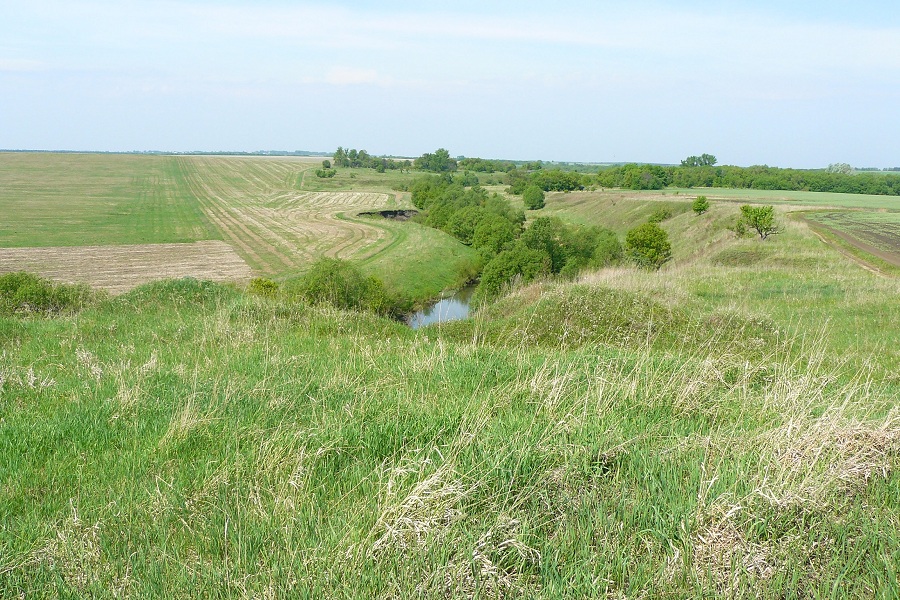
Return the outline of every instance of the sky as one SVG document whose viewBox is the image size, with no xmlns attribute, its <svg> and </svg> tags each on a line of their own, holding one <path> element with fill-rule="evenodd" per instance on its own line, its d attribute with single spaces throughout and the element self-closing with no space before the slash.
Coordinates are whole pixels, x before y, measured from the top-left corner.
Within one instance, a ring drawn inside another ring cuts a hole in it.
<svg viewBox="0 0 900 600">
<path fill-rule="evenodd" d="M 722 164 L 817 168 L 841 161 L 859 167 L 900 167 L 900 14 L 894 1 L 616 1 L 535 2 L 528 0 L 435 2 L 382 0 L 307 2 L 280 0 L 0 0 L 0 149 L 114 151 L 182 151 L 333 150 L 338 146 L 363 148 L 376 155 L 416 156 L 443 146 L 453 155 L 524 160 L 676 163 L 689 155 L 714 154 Z"/>
</svg>

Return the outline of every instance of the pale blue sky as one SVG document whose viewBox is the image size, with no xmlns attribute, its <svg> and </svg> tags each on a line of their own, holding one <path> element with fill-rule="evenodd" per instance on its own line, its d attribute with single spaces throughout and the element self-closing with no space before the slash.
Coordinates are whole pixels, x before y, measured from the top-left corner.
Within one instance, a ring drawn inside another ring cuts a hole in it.
<svg viewBox="0 0 900 600">
<path fill-rule="evenodd" d="M 762 1 L 606 2 L 408 2 L 404 1 L 316 2 L 257 1 L 0 0 L 0 148 L 103 150 L 332 150 L 339 145 L 365 148 L 376 154 L 417 155 L 443 145 L 455 155 L 544 160 L 676 162 L 688 155 L 712 152 L 724 164 L 820 167 L 836 161 L 861 166 L 900 166 L 900 15 L 894 2 L 772 2 Z"/>
</svg>

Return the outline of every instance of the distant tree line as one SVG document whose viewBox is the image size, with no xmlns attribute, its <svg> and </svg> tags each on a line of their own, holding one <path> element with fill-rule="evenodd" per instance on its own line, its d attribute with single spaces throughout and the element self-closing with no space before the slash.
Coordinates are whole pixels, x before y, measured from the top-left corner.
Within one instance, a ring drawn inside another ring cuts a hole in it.
<svg viewBox="0 0 900 600">
<path fill-rule="evenodd" d="M 412 167 L 412 163 L 408 160 L 399 161 L 394 159 L 372 156 L 366 150 L 346 149 L 342 147 L 338 147 L 333 156 L 333 167 L 356 168 L 372 168 L 379 172 L 384 172 L 387 170 L 408 170 Z"/>
<path fill-rule="evenodd" d="M 464 158 L 458 162 L 458 168 L 464 170 L 475 172 L 489 173 L 500 172 L 507 172 L 515 170 L 517 167 L 515 163 L 511 161 L 493 160 L 478 158 Z"/>
<path fill-rule="evenodd" d="M 666 187 L 695 188 L 701 187 L 824 192 L 883 195 L 900 195 L 900 177 L 887 177 L 870 173 L 848 173 L 838 168 L 822 171 L 787 169 L 765 166 L 738 167 L 732 166 L 716 166 L 666 167 L 655 165 L 628 164 L 603 170 L 596 176 L 595 183 L 603 187 L 614 187 L 630 189 L 662 189 Z"/>
<path fill-rule="evenodd" d="M 564 171 L 557 169 L 531 171 L 525 168 L 521 168 L 508 172 L 509 192 L 513 194 L 522 195 L 530 186 L 535 186 L 546 192 L 553 191 L 569 191 L 582 190 L 594 184 L 595 180 L 594 176 L 573 171 Z"/>
</svg>

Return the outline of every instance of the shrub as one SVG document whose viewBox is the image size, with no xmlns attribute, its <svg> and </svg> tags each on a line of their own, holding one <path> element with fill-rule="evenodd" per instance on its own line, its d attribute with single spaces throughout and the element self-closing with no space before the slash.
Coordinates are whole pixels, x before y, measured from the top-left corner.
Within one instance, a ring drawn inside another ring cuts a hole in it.
<svg viewBox="0 0 900 600">
<path fill-rule="evenodd" d="M 600 267 L 608 266 L 617 263 L 622 259 L 623 253 L 622 245 L 617 235 L 613 231 L 606 229 L 601 229 L 597 235 L 597 242 L 592 259 L 593 266 Z"/>
<path fill-rule="evenodd" d="M 647 222 L 654 223 L 660 223 L 672 217 L 672 211 L 668 208 L 662 207 L 654 211 L 649 218 Z"/>
<path fill-rule="evenodd" d="M 541 188 L 535 185 L 531 185 L 526 188 L 523 193 L 523 200 L 526 209 L 533 210 L 537 210 L 543 208 L 545 205 L 545 193 Z"/>
<path fill-rule="evenodd" d="M 551 268 L 551 259 L 545 251 L 530 248 L 518 243 L 513 249 L 504 251 L 499 254 L 485 266 L 475 296 L 476 304 L 490 301 L 498 297 L 503 293 L 504 289 L 516 280 L 527 283 L 542 275 L 550 274 Z"/>
<path fill-rule="evenodd" d="M 347 310 L 367 310 L 383 315 L 393 314 L 395 307 L 399 305 L 388 294 L 383 283 L 375 277 L 366 277 L 352 264 L 344 260 L 329 258 L 322 258 L 315 262 L 309 272 L 297 279 L 285 284 L 284 291 L 288 297 L 298 297 L 312 304 L 328 304 L 336 308 Z"/>
<path fill-rule="evenodd" d="M 89 287 L 85 285 L 56 284 L 48 280 L 26 272 L 17 272 L 0 276 L 0 313 L 10 314 L 19 313 L 54 313 L 81 308 L 90 300 L 92 293 Z"/>
<path fill-rule="evenodd" d="M 710 204 L 706 196 L 701 195 L 696 198 L 693 203 L 692 206 L 693 211 L 699 216 L 709 210 Z"/>
<path fill-rule="evenodd" d="M 315 173 L 317 177 L 322 178 L 333 178 L 336 174 L 336 170 L 332 169 L 324 168 L 326 169 L 317 169 Z"/>
<path fill-rule="evenodd" d="M 277 283 L 269 279 L 257 277 L 251 280 L 248 286 L 248 292 L 254 295 L 271 298 L 276 296 L 279 288 Z"/>
<path fill-rule="evenodd" d="M 770 205 L 768 206 L 759 206 L 745 205 L 741 207 L 742 221 L 750 228 L 756 231 L 762 240 L 766 239 L 770 235 L 778 233 L 779 229 L 775 220 L 774 207 Z"/>
<path fill-rule="evenodd" d="M 646 223 L 631 230 L 626 234 L 625 249 L 629 257 L 642 267 L 654 269 L 658 269 L 666 262 L 671 259 L 671 245 L 666 232 L 657 223 Z"/>
</svg>

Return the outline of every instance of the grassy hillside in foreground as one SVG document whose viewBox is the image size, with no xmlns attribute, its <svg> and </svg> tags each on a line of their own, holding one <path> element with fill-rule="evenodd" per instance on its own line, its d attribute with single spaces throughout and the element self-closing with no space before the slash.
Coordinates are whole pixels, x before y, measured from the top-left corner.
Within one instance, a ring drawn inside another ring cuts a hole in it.
<svg viewBox="0 0 900 600">
<path fill-rule="evenodd" d="M 799 223 L 772 241 L 725 240 L 699 257 L 652 274 L 619 268 L 591 275 L 578 284 L 541 284 L 523 289 L 467 324 L 412 330 L 391 321 L 252 298 L 230 288 L 188 281 L 153 284 L 66 317 L 0 317 L 0 596 L 77 597 L 581 598 L 586 597 L 893 597 L 899 592 L 900 436 L 896 344 L 898 282 L 873 276 L 820 244 Z"/>
</svg>

